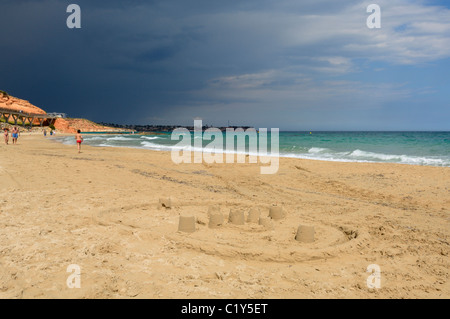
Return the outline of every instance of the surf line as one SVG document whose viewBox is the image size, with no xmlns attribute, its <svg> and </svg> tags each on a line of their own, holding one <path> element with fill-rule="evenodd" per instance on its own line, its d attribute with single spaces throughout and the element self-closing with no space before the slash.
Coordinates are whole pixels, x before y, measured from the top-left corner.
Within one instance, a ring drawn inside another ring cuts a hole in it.
<svg viewBox="0 0 450 319">
<path fill-rule="evenodd" d="M 192 148 L 194 155 L 193 163 L 202 163 L 204 162 L 209 164 L 218 163 L 223 164 L 225 156 L 225 163 L 234 163 L 236 158 L 238 163 L 246 163 L 247 156 L 249 163 L 257 163 L 268 164 L 260 167 L 261 174 L 274 174 L 278 172 L 279 166 L 279 128 L 270 128 L 270 153 L 268 150 L 268 132 L 267 128 L 260 128 L 258 133 L 255 128 L 249 128 L 245 130 L 242 128 L 226 128 L 226 143 L 224 148 L 222 131 L 217 128 L 208 128 L 203 132 L 202 120 L 194 120 L 194 133 L 191 135 L 190 131 L 186 128 L 178 128 L 174 130 L 171 135 L 171 140 L 176 140 L 180 141 L 172 148 L 171 156 L 173 162 L 177 164 L 184 163 L 192 163 Z M 207 150 L 203 146 L 203 141 L 209 141 Z M 246 141 L 248 138 L 248 155 L 246 152 Z"/>
</svg>

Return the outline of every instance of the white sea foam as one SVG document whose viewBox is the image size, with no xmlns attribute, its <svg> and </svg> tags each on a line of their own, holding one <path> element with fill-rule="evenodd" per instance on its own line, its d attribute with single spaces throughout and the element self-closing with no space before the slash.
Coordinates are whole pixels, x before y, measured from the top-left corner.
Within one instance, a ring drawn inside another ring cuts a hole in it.
<svg viewBox="0 0 450 319">
<path fill-rule="evenodd" d="M 168 145 L 164 145 L 156 144 L 151 142 L 145 141 L 143 141 L 140 143 L 141 147 L 149 149 L 169 151 L 175 148 L 176 147 Z"/>
<path fill-rule="evenodd" d="M 313 147 L 309 149 L 308 152 L 314 154 L 319 153 L 323 153 L 329 151 L 329 149 L 316 147 Z"/>
<path fill-rule="evenodd" d="M 301 158 L 305 159 L 344 162 L 382 162 L 419 165 L 450 166 L 450 156 L 427 156 L 396 154 L 389 154 L 365 151 L 358 149 L 350 151 L 335 151 L 331 149 L 318 147 L 298 147 L 283 151 L 280 150 L 280 157 Z M 158 139 L 163 142 L 167 139 L 157 136 L 142 136 L 138 139 L 122 136 L 90 136 L 84 138 L 88 145 L 110 147 L 118 147 L 114 141 L 128 141 L 131 143 L 121 143 L 123 147 L 138 148 L 162 151 L 180 150 L 204 152 L 220 154 L 232 153 L 236 152 L 208 147 L 208 144 L 204 149 L 191 146 L 165 145 L 152 142 Z M 76 140 L 71 136 L 58 139 L 55 139 L 67 145 L 74 145 Z M 247 154 L 249 152 L 238 152 Z M 258 156 L 258 154 L 249 154 L 254 155 Z"/>
<path fill-rule="evenodd" d="M 309 150 L 308 153 L 301 154 L 289 153 L 283 153 L 279 156 L 286 157 L 319 160 L 345 162 L 385 162 L 405 164 L 420 165 L 445 166 L 450 166 L 450 159 L 414 156 L 389 154 L 378 153 L 362 151 L 358 149 L 351 152 L 333 152 L 330 150 L 318 148 L 312 148 L 314 151 Z"/>
<path fill-rule="evenodd" d="M 105 137 L 103 136 L 84 136 L 84 140 L 89 141 L 104 140 L 105 140 Z"/>
<path fill-rule="evenodd" d="M 350 157 L 361 158 L 367 158 L 376 160 L 389 161 L 396 160 L 400 160 L 402 156 L 403 155 L 391 155 L 387 154 L 377 153 L 362 151 L 357 149 L 349 154 Z"/>
<path fill-rule="evenodd" d="M 377 161 L 382 161 L 403 163 L 407 164 L 430 165 L 437 165 L 439 166 L 444 165 L 448 165 L 449 163 L 441 158 L 436 158 L 416 156 L 401 155 L 397 155 L 378 153 L 368 152 L 359 150 L 355 150 L 349 155 L 352 157 L 365 159 Z"/>
<path fill-rule="evenodd" d="M 116 136 L 112 137 L 106 138 L 107 141 L 128 141 L 132 139 L 130 138 L 129 138 L 122 136 Z"/>
<path fill-rule="evenodd" d="M 154 136 L 142 136 L 139 138 L 149 140 L 159 139 L 162 137 Z"/>
<path fill-rule="evenodd" d="M 168 145 L 164 145 L 156 144 L 151 142 L 143 141 L 141 144 L 143 148 L 151 149 L 156 150 L 170 151 L 175 150 L 190 152 L 199 152 L 215 154 L 244 154 L 252 156 L 259 156 L 259 153 L 247 152 L 242 151 L 238 152 L 227 150 L 220 148 L 207 148 L 209 147 L 202 148 L 196 147 L 189 145 L 184 146 L 172 145 L 173 146 Z M 270 156 L 270 152 L 268 155 Z"/>
</svg>

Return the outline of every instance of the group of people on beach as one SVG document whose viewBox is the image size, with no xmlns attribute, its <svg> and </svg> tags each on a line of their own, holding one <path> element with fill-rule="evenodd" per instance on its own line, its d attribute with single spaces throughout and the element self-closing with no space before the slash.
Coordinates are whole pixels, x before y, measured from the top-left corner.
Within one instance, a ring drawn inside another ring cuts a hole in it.
<svg viewBox="0 0 450 319">
<path fill-rule="evenodd" d="M 12 142 L 13 144 L 17 144 L 17 142 L 20 132 L 18 128 L 17 127 L 13 127 L 11 131 Z M 79 129 L 76 134 L 75 137 L 77 144 L 79 154 L 81 151 L 81 143 L 83 142 L 83 138 Z M 10 133 L 9 132 L 9 128 L 6 127 L 3 129 L 4 133 L 4 141 L 7 146 L 9 143 L 9 137 Z M 44 130 L 44 136 L 46 136 L 46 130 Z"/>
<path fill-rule="evenodd" d="M 11 132 L 12 141 L 13 145 L 16 144 L 20 133 L 19 129 L 17 127 L 13 127 L 12 131 Z M 4 140 L 6 145 L 10 144 L 9 143 L 9 129 L 5 127 L 4 130 Z"/>
</svg>

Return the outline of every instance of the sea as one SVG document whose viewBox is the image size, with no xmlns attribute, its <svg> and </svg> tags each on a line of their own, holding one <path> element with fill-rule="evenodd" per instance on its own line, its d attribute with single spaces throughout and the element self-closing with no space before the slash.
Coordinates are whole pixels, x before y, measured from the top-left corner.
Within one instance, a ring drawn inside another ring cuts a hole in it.
<svg viewBox="0 0 450 319">
<path fill-rule="evenodd" d="M 356 162 L 397 163 L 402 164 L 450 167 L 450 132 L 315 132 L 279 132 L 279 156 L 284 157 L 329 161 Z M 204 151 L 227 152 L 241 152 L 251 154 L 254 149 L 248 148 L 250 139 L 246 139 L 245 149 L 226 150 L 226 132 L 222 132 L 223 147 L 218 147 L 219 138 L 212 149 L 210 136 L 196 136 L 192 133 L 183 136 L 184 142 L 191 144 L 180 146 L 180 137 L 172 139 L 172 133 L 158 133 L 154 135 L 129 134 L 125 135 L 97 134 L 84 134 L 84 144 L 99 147 L 122 147 L 146 149 L 158 151 L 187 150 L 199 150 L 199 145 Z M 52 138 L 65 144 L 76 144 L 75 139 L 71 136 Z M 270 131 L 267 135 L 269 152 L 271 149 L 270 142 L 272 138 Z M 200 144 L 194 141 L 201 138 Z"/>
</svg>

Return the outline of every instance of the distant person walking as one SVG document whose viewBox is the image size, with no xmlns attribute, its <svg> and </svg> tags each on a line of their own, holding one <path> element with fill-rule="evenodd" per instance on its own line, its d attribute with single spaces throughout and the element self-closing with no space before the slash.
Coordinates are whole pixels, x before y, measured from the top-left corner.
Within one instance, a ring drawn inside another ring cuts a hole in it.
<svg viewBox="0 0 450 319">
<path fill-rule="evenodd" d="M 81 132 L 82 131 L 78 130 L 76 135 L 75 138 L 77 143 L 78 149 L 78 153 L 81 153 L 81 143 L 83 142 L 83 138 L 81 134 Z"/>
<path fill-rule="evenodd" d="M 17 142 L 19 135 L 19 129 L 17 127 L 13 127 L 11 135 L 12 135 L 12 139 L 13 145 L 17 144 Z"/>
<path fill-rule="evenodd" d="M 47 133 L 46 129 L 43 130 L 44 137 L 46 137 Z"/>
<path fill-rule="evenodd" d="M 4 136 L 5 144 L 8 145 L 9 139 L 9 132 L 8 128 L 4 128 Z"/>
</svg>

